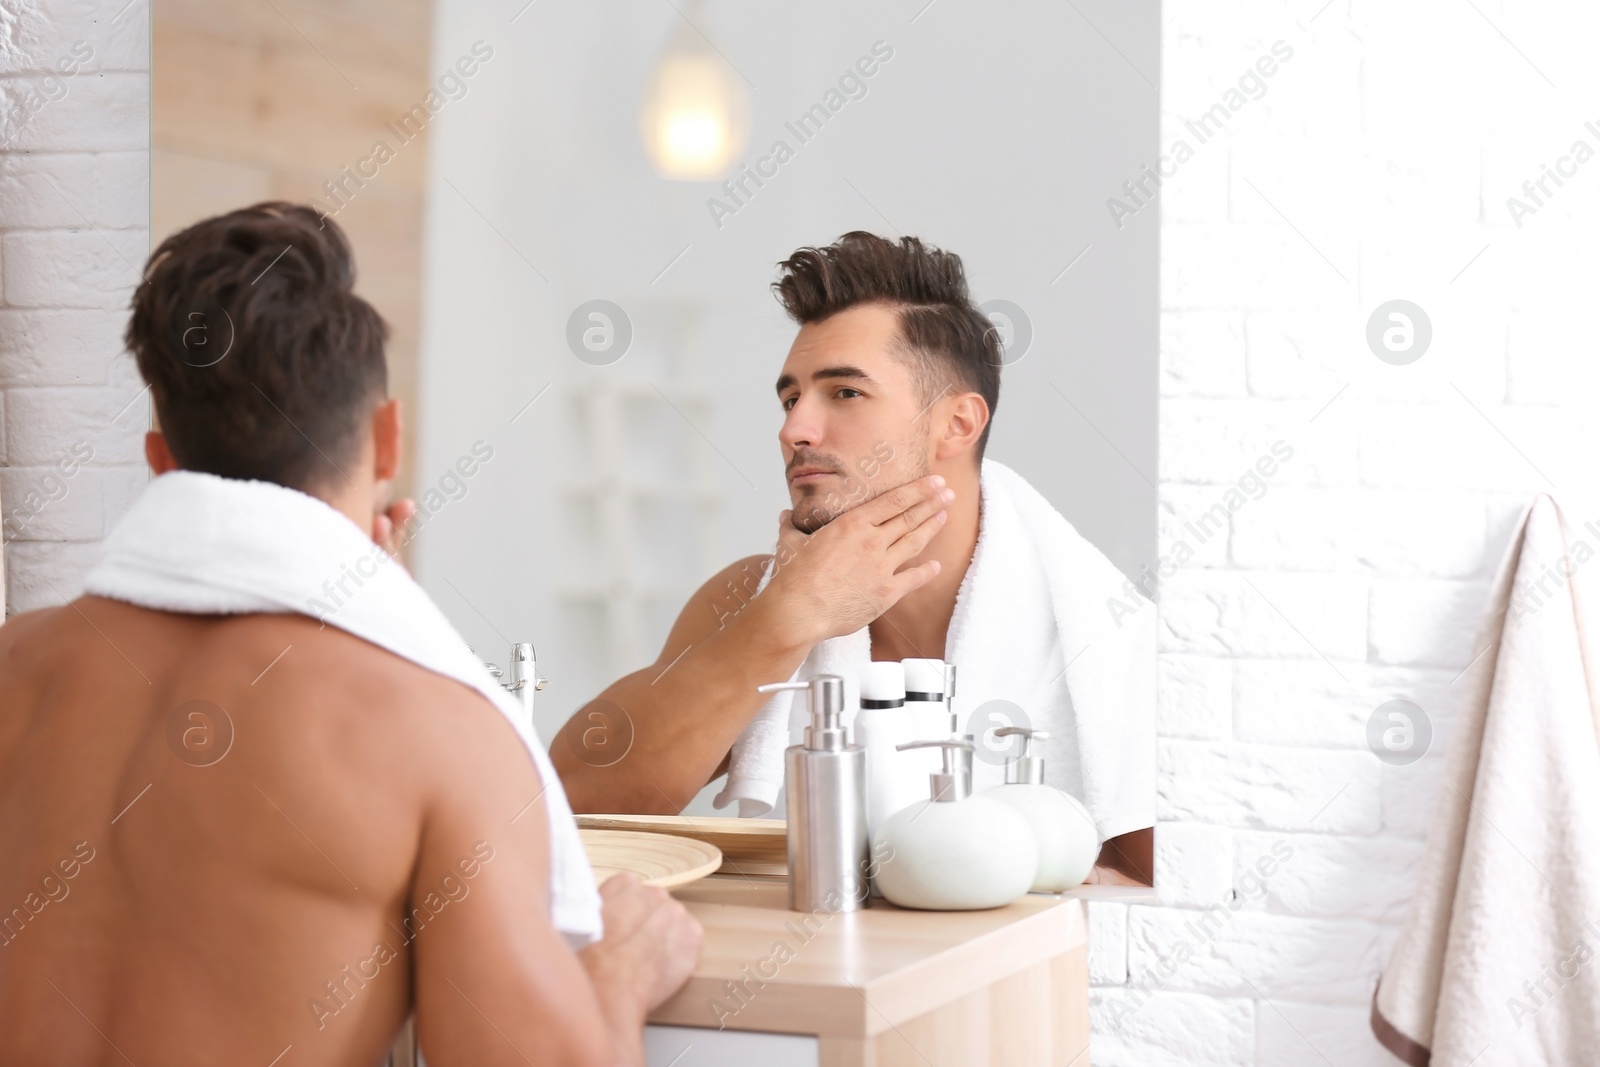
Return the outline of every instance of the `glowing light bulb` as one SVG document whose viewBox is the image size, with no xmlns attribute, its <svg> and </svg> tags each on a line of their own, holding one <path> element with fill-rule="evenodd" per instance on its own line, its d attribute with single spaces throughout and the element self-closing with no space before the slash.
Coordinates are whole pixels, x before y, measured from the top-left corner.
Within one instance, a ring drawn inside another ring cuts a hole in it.
<svg viewBox="0 0 1600 1067">
<path fill-rule="evenodd" d="M 647 86 L 641 115 L 640 136 L 653 167 L 665 178 L 683 181 L 709 181 L 723 178 L 746 143 L 749 119 L 749 101 L 745 86 L 726 61 L 706 45 L 692 28 L 683 26 L 666 49 Z"/>
</svg>

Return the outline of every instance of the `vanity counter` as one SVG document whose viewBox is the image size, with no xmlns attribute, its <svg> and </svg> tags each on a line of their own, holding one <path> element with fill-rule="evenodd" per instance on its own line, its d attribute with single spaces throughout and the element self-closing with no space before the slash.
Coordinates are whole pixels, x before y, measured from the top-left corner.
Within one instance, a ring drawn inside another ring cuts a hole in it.
<svg viewBox="0 0 1600 1067">
<path fill-rule="evenodd" d="M 646 1048 L 651 1067 L 707 1067 L 758 1062 L 765 1067 L 912 1067 L 1088 1067 L 1087 927 L 1082 896 L 1095 894 L 1091 888 L 1060 895 L 1029 895 L 1003 908 L 962 913 L 901 910 L 878 898 L 865 910 L 839 914 L 791 912 L 784 879 L 717 874 L 673 891 L 706 930 L 700 961 L 685 987 L 651 1014 Z"/>
</svg>

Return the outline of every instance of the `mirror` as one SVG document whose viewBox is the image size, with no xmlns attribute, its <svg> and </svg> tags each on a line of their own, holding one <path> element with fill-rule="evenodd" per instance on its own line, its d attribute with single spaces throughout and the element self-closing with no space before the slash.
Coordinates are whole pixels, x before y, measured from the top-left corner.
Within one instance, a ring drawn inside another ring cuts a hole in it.
<svg viewBox="0 0 1600 1067">
<path fill-rule="evenodd" d="M 1135 581 L 1157 554 L 1157 209 L 1147 163 L 1157 157 L 1159 4 L 923 6 L 891 11 L 840 3 L 756 10 L 729 2 L 632 6 L 468 3 L 154 2 L 153 243 L 194 220 L 268 198 L 314 203 L 348 232 L 356 252 L 361 290 L 391 323 L 391 387 L 408 412 L 404 484 L 428 514 L 406 553 L 415 574 L 482 657 L 502 663 L 511 642 L 533 641 L 549 684 L 535 708 L 544 739 L 617 677 L 651 663 L 689 594 L 730 561 L 773 549 L 779 511 L 789 505 L 774 383 L 797 331 L 770 291 L 779 260 L 853 230 L 920 238 L 962 257 L 972 291 L 1005 345 L 1003 385 L 987 454 L 1018 472 L 1120 570 Z M 687 810 L 713 813 L 714 783 Z"/>
</svg>

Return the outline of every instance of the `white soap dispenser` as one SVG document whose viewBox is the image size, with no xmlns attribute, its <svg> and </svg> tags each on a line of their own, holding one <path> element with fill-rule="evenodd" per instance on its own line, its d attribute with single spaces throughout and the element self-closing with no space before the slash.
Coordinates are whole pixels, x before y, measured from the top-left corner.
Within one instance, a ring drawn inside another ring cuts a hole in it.
<svg viewBox="0 0 1600 1067">
<path fill-rule="evenodd" d="M 1032 742 L 1050 739 L 1048 733 L 1010 725 L 993 731 L 996 737 L 1021 736 L 1022 752 L 1006 765 L 1006 784 L 990 788 L 979 795 L 1004 802 L 1023 816 L 1033 832 L 1038 849 L 1037 870 L 1030 890 L 1036 892 L 1060 892 L 1081 885 L 1091 872 L 1101 845 L 1092 816 L 1082 803 L 1064 791 L 1044 783 L 1044 760 L 1032 753 Z"/>
<path fill-rule="evenodd" d="M 908 658 L 901 661 L 904 673 L 906 710 L 912 726 L 912 740 L 938 740 L 955 738 L 946 697 L 947 665 L 943 660 L 923 658 Z M 916 799 L 922 797 L 927 776 L 939 772 L 941 757 L 937 751 L 923 749 L 901 757 L 901 763 L 916 786 Z"/>
<path fill-rule="evenodd" d="M 859 675 L 860 709 L 853 723 L 852 740 L 866 751 L 866 798 L 869 841 L 890 814 L 918 801 L 926 795 L 925 777 L 914 770 L 911 764 L 912 758 L 897 751 L 899 745 L 919 739 L 913 728 L 911 713 L 906 707 L 904 667 L 899 661 L 875 661 L 866 664 Z"/>
<path fill-rule="evenodd" d="M 971 741 L 946 739 L 914 742 L 897 746 L 901 751 L 932 746 L 942 748 L 942 770 L 930 775 L 931 799 L 919 801 L 889 816 L 873 840 L 873 856 L 880 859 L 875 880 L 885 899 L 900 907 L 933 910 L 974 910 L 1004 906 L 1026 894 L 1038 867 L 1035 837 L 1025 818 L 1009 805 L 989 797 L 971 795 L 970 761 L 973 748 Z"/>
</svg>

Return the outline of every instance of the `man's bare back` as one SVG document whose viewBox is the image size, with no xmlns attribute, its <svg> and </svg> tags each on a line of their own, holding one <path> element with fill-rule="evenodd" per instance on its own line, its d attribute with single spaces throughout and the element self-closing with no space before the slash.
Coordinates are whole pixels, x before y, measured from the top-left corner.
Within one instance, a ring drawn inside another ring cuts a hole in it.
<svg viewBox="0 0 1600 1067">
<path fill-rule="evenodd" d="M 420 1035 L 431 1062 L 615 1062 L 610 1034 L 634 1028 L 663 992 L 599 978 L 615 960 L 599 949 L 581 964 L 548 923 L 548 824 L 536 769 L 510 725 L 479 694 L 305 616 L 182 616 L 91 597 L 0 625 L 0 1062 L 38 1064 L 376 1063 L 415 1000 Z"/>
</svg>

